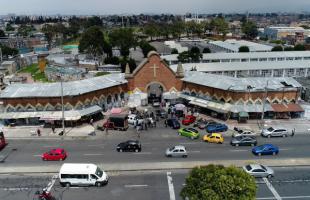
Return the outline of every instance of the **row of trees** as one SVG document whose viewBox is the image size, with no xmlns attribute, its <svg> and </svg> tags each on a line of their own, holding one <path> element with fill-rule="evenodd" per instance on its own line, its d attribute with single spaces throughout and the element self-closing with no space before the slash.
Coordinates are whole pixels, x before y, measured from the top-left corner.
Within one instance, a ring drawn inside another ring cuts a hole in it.
<svg viewBox="0 0 310 200">
<path fill-rule="evenodd" d="M 298 44 L 293 47 L 284 47 L 280 45 L 274 46 L 271 51 L 304 51 L 306 50 L 305 46 L 301 44 Z"/>
</svg>

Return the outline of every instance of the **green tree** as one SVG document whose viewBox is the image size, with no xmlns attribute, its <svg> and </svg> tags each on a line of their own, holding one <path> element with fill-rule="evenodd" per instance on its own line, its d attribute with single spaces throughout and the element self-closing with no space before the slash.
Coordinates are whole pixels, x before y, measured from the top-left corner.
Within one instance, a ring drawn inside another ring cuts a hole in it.
<svg viewBox="0 0 310 200">
<path fill-rule="evenodd" d="M 255 179 L 251 176 L 241 169 L 232 166 L 226 167 L 219 165 L 210 165 L 204 166 L 196 167 L 192 169 L 189 175 L 186 179 L 186 184 L 181 191 L 180 195 L 184 199 L 188 198 L 191 200 L 254 200 L 256 195 L 256 186 Z"/>
<path fill-rule="evenodd" d="M 218 34 L 222 34 L 224 37 L 228 32 L 228 24 L 223 17 L 219 16 L 220 17 L 217 17 L 211 20 L 210 25 L 210 29 L 214 32 L 212 33 Z"/>
<path fill-rule="evenodd" d="M 147 58 L 147 54 L 151 51 L 157 51 L 155 47 L 151 45 L 147 42 L 145 41 L 141 41 L 140 43 L 140 47 L 142 50 L 142 52 L 145 58 L 146 56 Z"/>
<path fill-rule="evenodd" d="M 152 41 L 154 36 L 155 38 L 158 34 L 158 26 L 154 23 L 149 23 L 147 24 L 143 27 L 143 33 L 150 37 L 151 42 Z"/>
<path fill-rule="evenodd" d="M 270 50 L 273 51 L 283 51 L 283 47 L 279 45 L 275 46 Z"/>
<path fill-rule="evenodd" d="M 15 48 L 11 48 L 7 46 L 3 45 L 0 44 L 0 47 L 2 51 L 2 55 L 5 57 L 13 56 L 18 54 L 18 50 Z"/>
<path fill-rule="evenodd" d="M 43 32 L 48 43 L 49 48 L 53 47 L 52 46 L 52 42 L 54 37 L 55 37 L 56 31 L 54 26 L 49 24 L 45 24 L 42 28 L 42 32 Z"/>
<path fill-rule="evenodd" d="M 172 48 L 171 53 L 172 54 L 178 54 L 178 50 L 176 48 Z"/>
<path fill-rule="evenodd" d="M 305 46 L 301 44 L 298 44 L 294 46 L 294 50 L 297 51 L 305 51 L 306 50 Z"/>
<path fill-rule="evenodd" d="M 18 34 L 25 37 L 29 36 L 29 35 L 33 30 L 34 28 L 33 27 L 28 25 L 22 24 L 18 29 Z"/>
<path fill-rule="evenodd" d="M 15 31 L 15 29 L 9 22 L 6 27 L 6 31 Z"/>
<path fill-rule="evenodd" d="M 111 64 L 118 65 L 120 62 L 119 58 L 115 56 L 111 56 L 113 57 L 107 57 L 104 59 L 104 63 L 109 64 Z"/>
<path fill-rule="evenodd" d="M 211 52 L 210 48 L 206 47 L 204 48 L 202 53 L 211 53 Z"/>
<path fill-rule="evenodd" d="M 191 60 L 189 51 L 185 51 L 181 53 L 179 53 L 178 57 L 178 61 L 182 63 L 187 63 L 191 61 L 189 60 Z"/>
<path fill-rule="evenodd" d="M 239 52 L 250 52 L 250 50 L 248 46 L 240 46 L 239 48 Z"/>
<path fill-rule="evenodd" d="M 176 38 L 180 39 L 182 34 L 184 31 L 185 27 L 185 23 L 182 21 L 177 21 L 173 23 L 171 27 L 171 33 L 174 38 Z"/>
<path fill-rule="evenodd" d="M 189 53 L 190 57 L 192 62 L 199 62 L 202 57 L 202 53 L 201 55 L 200 50 L 198 47 L 194 46 L 195 47 L 192 47 Z"/>
<path fill-rule="evenodd" d="M 284 47 L 284 51 L 294 51 L 294 47 L 293 47 L 287 46 L 289 47 Z"/>
<path fill-rule="evenodd" d="M 129 49 L 136 46 L 136 39 L 133 32 L 133 29 L 129 28 L 120 28 L 118 29 L 114 29 L 114 30 L 110 32 L 109 36 L 112 46 L 115 46 L 119 48 L 120 50 L 120 54 L 124 57 L 128 57 L 129 55 Z"/>
<path fill-rule="evenodd" d="M 128 63 L 130 70 L 130 72 L 133 72 L 136 68 L 137 66 L 135 60 L 131 58 L 130 59 L 126 58 L 123 58 L 120 63 L 121 63 L 122 74 L 123 73 L 124 73 L 126 68 L 126 64 Z"/>
<path fill-rule="evenodd" d="M 88 28 L 93 26 L 97 26 L 102 27 L 103 25 L 103 23 L 100 17 L 96 16 L 91 16 L 93 17 L 88 18 L 85 23 L 85 26 L 83 27 Z"/>
<path fill-rule="evenodd" d="M 6 36 L 4 31 L 0 29 L 0 37 L 6 37 Z"/>
<path fill-rule="evenodd" d="M 257 37 L 258 35 L 258 29 L 256 23 L 252 21 L 247 21 L 243 23 L 242 24 L 242 32 L 245 34 L 246 38 L 251 39 L 253 39 Z"/>
<path fill-rule="evenodd" d="M 104 43 L 104 37 L 103 33 L 98 26 L 93 26 L 86 30 L 83 34 L 79 44 L 79 52 L 86 53 L 90 55 L 94 58 L 98 58 L 99 56 L 103 55 Z"/>
</svg>

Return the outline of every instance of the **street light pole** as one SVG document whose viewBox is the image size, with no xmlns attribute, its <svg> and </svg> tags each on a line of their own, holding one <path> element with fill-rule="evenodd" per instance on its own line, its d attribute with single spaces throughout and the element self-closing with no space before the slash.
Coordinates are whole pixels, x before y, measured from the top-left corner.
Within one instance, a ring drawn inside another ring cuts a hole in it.
<svg viewBox="0 0 310 200">
<path fill-rule="evenodd" d="M 64 115 L 64 106 L 63 91 L 63 83 L 62 78 L 63 77 L 59 76 L 60 77 L 61 89 L 61 97 L 62 111 L 62 130 L 64 135 L 65 133 L 65 123 L 64 118 L 65 120 Z"/>
<path fill-rule="evenodd" d="M 268 80 L 267 80 L 265 88 L 265 92 L 262 106 L 262 112 L 261 117 L 263 128 L 264 126 L 264 115 L 265 109 L 264 111 L 265 107 L 265 106 L 267 95 Z"/>
</svg>

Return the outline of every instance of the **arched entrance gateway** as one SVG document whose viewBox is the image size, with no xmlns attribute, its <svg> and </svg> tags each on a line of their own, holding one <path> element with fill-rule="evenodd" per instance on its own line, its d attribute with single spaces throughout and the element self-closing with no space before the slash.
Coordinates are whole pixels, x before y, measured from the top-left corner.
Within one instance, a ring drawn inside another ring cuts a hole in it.
<svg viewBox="0 0 310 200">
<path fill-rule="evenodd" d="M 147 93 L 149 102 L 154 100 L 158 100 L 158 101 L 162 100 L 162 96 L 164 92 L 175 91 L 175 90 L 180 91 L 182 87 L 182 83 L 181 79 L 184 77 L 183 72 L 181 64 L 175 72 L 162 60 L 157 52 L 151 51 L 148 55 L 131 74 L 128 67 L 126 67 L 125 77 L 128 82 L 128 88 L 129 92 L 140 91 L 138 92 Z"/>
</svg>

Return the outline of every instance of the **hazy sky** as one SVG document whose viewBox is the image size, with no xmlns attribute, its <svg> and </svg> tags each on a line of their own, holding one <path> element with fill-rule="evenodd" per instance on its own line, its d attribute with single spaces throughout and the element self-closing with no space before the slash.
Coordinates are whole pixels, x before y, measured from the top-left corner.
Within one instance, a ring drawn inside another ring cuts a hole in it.
<svg viewBox="0 0 310 200">
<path fill-rule="evenodd" d="M 44 15 L 49 14 L 129 14 L 152 13 L 164 13 L 183 14 L 187 12 L 207 13 L 228 12 L 230 13 L 235 12 L 243 12 L 247 11 L 252 12 L 279 12 L 277 11 L 299 12 L 310 11 L 310 0 L 151 0 L 73 0 L 0 0 L 0 14 L 14 13 L 19 14 L 40 14 Z"/>
</svg>

